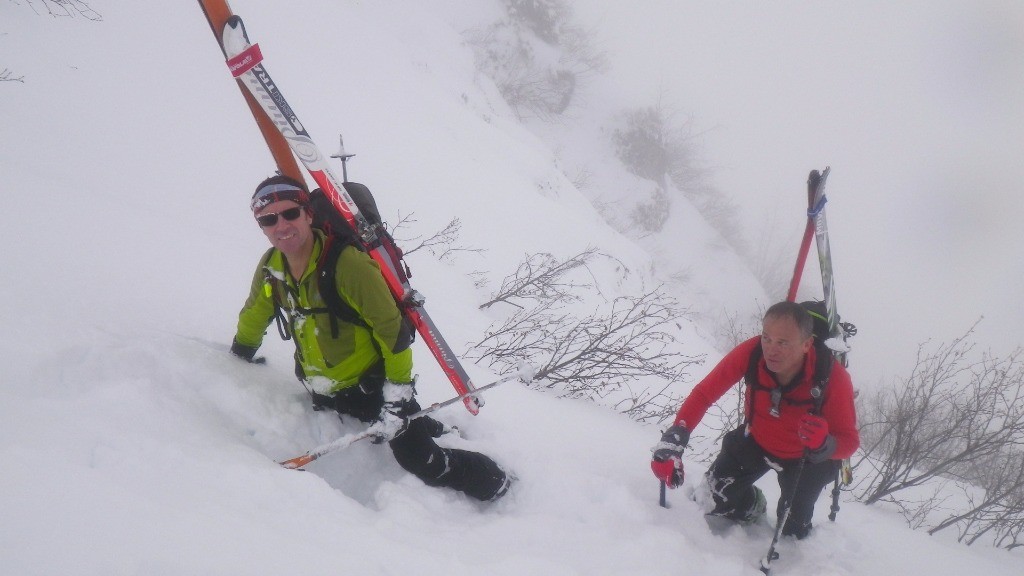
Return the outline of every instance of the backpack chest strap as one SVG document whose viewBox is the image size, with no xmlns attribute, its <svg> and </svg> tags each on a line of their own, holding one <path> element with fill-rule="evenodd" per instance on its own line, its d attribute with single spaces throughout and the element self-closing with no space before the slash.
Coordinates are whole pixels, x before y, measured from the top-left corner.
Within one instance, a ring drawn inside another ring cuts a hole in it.
<svg viewBox="0 0 1024 576">
<path fill-rule="evenodd" d="M 811 413 L 820 414 L 828 381 L 832 366 L 833 355 L 824 345 L 815 340 L 815 348 L 816 360 L 812 384 L 810 392 L 811 398 L 797 400 L 786 397 L 786 394 L 796 388 L 803 379 L 802 372 L 789 386 L 777 386 L 772 388 L 762 385 L 759 380 L 759 365 L 763 355 L 763 350 L 760 343 L 752 350 L 744 379 L 748 387 L 749 401 L 749 407 L 745 416 L 745 422 L 748 428 L 754 417 L 754 394 L 759 391 L 770 393 L 771 403 L 769 414 L 775 417 L 779 417 L 780 413 L 779 409 L 783 401 L 793 406 L 811 405 Z"/>
</svg>

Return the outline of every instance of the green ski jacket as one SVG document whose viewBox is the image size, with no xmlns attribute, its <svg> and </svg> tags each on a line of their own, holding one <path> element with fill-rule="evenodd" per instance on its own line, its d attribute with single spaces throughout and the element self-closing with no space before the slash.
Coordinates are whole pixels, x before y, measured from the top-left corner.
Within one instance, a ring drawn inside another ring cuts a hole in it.
<svg viewBox="0 0 1024 576">
<path fill-rule="evenodd" d="M 283 314 L 288 332 L 295 341 L 296 359 L 313 391 L 322 394 L 330 394 L 358 384 L 361 376 L 383 360 L 386 378 L 399 384 L 412 381 L 412 350 L 407 347 L 395 352 L 404 321 L 375 261 L 354 246 L 346 246 L 340 253 L 334 275 L 334 284 L 340 296 L 367 324 L 363 326 L 335 319 L 333 331 L 330 313 L 318 289 L 317 268 L 325 243 L 324 235 L 317 230 L 309 265 L 300 279 L 295 279 L 288 271 L 284 255 L 273 247 L 265 253 L 253 277 L 249 295 L 239 315 L 235 339 L 239 344 L 259 348 L 268 327 L 275 317 L 275 303 Z"/>
</svg>

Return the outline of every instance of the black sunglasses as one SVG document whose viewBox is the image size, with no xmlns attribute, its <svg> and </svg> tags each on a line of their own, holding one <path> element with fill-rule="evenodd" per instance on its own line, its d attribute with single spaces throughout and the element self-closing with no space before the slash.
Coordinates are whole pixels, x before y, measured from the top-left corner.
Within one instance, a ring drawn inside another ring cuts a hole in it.
<svg viewBox="0 0 1024 576">
<path fill-rule="evenodd" d="M 300 217 L 303 211 L 303 207 L 298 206 L 296 207 L 290 208 L 277 213 L 264 214 L 256 217 L 256 220 L 261 227 L 271 227 L 277 224 L 279 215 L 287 221 L 293 221 Z"/>
</svg>

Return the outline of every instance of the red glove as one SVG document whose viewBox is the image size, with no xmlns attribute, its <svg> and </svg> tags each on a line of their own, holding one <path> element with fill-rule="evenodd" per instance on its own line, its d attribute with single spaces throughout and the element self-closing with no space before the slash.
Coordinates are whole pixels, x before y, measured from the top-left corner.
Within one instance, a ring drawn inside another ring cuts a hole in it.
<svg viewBox="0 0 1024 576">
<path fill-rule="evenodd" d="M 666 486 L 673 489 L 683 484 L 684 478 L 684 473 L 682 461 L 674 456 L 668 459 L 662 460 L 653 459 L 651 462 L 651 468 L 655 476 L 660 480 L 666 484 Z"/>
<path fill-rule="evenodd" d="M 652 449 L 653 453 L 651 468 L 655 476 L 670 488 L 675 488 L 682 485 L 684 480 L 684 472 L 681 457 L 690 436 L 689 432 L 683 425 L 674 425 L 665 431 L 659 443 Z"/>
<path fill-rule="evenodd" d="M 799 422 L 797 431 L 801 444 L 805 447 L 813 451 L 818 450 L 824 446 L 829 434 L 829 428 L 827 420 L 821 417 L 810 413 L 805 413 L 801 418 Z"/>
</svg>

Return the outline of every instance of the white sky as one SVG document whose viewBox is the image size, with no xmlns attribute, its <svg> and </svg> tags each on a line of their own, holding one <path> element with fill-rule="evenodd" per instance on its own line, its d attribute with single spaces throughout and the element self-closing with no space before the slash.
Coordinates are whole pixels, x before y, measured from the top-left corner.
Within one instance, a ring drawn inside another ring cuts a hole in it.
<svg viewBox="0 0 1024 576">
<path fill-rule="evenodd" d="M 962 333 L 984 314 L 977 337 L 982 345 L 1003 354 L 1022 342 L 1024 275 L 1024 231 L 1024 169 L 1021 159 L 1024 132 L 1024 3 L 1011 1 L 820 2 L 692 2 L 641 0 L 628 3 L 576 3 L 578 17 L 593 24 L 627 89 L 650 104 L 658 93 L 702 130 L 705 158 L 716 170 L 714 181 L 744 205 L 746 217 L 755 227 L 772 218 L 779 222 L 778 237 L 796 252 L 807 172 L 831 165 L 829 217 L 840 312 L 860 328 L 853 359 L 863 381 L 906 372 L 917 345 L 931 336 L 944 341 Z M 810 275 L 803 282 L 820 290 Z"/>
</svg>

